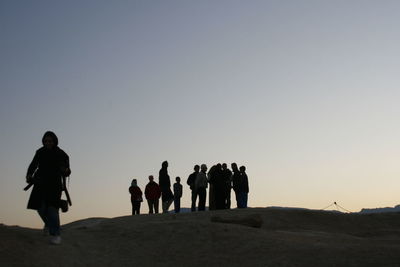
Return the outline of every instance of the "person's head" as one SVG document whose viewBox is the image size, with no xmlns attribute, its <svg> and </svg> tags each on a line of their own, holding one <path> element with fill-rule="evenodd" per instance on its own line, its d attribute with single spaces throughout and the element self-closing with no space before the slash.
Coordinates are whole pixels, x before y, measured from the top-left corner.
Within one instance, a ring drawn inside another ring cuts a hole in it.
<svg viewBox="0 0 400 267">
<path fill-rule="evenodd" d="M 209 170 L 208 173 L 209 175 L 213 175 L 215 173 L 217 166 L 216 165 L 212 165 Z"/>
<path fill-rule="evenodd" d="M 237 172 L 238 171 L 238 167 L 236 163 L 232 163 L 231 165 L 232 171 Z"/>
<path fill-rule="evenodd" d="M 48 149 L 52 149 L 57 146 L 58 146 L 58 139 L 54 132 L 50 131 L 47 131 L 44 135 L 42 139 L 42 143 L 44 147 Z"/>
<path fill-rule="evenodd" d="M 245 166 L 241 166 L 240 168 L 240 172 L 245 172 L 246 171 L 246 167 Z"/>
<path fill-rule="evenodd" d="M 135 179 L 133 179 L 131 183 L 131 186 L 137 186 L 137 180 Z"/>
<path fill-rule="evenodd" d="M 202 164 L 201 167 L 201 171 L 205 173 L 207 170 L 207 165 L 206 164 Z"/>
<path fill-rule="evenodd" d="M 225 170 L 227 169 L 227 164 L 225 163 L 222 164 L 222 169 Z"/>
<path fill-rule="evenodd" d="M 150 182 L 153 182 L 154 180 L 153 174 L 152 176 L 151 174 L 148 178 Z"/>
<path fill-rule="evenodd" d="M 200 166 L 199 165 L 195 165 L 194 167 L 194 171 L 197 172 L 201 171 L 200 170 Z"/>
<path fill-rule="evenodd" d="M 162 163 L 162 168 L 164 169 L 168 168 L 168 163 L 169 162 L 165 161 L 163 162 Z"/>
<path fill-rule="evenodd" d="M 221 170 L 222 166 L 219 162 L 216 166 L 217 171 L 218 170 Z"/>
<path fill-rule="evenodd" d="M 180 177 L 176 177 L 176 182 L 179 183 L 180 183 L 181 179 Z"/>
</svg>

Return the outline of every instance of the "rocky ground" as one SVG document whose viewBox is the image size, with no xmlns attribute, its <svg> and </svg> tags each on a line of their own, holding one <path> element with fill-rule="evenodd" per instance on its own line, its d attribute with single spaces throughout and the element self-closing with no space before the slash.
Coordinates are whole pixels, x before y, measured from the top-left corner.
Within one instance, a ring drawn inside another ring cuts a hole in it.
<svg viewBox="0 0 400 267">
<path fill-rule="evenodd" d="M 62 234 L 63 242 L 60 246 L 49 245 L 47 236 L 43 236 L 41 230 L 23 228 L 15 226 L 0 225 L 0 266 L 202 266 L 206 267 L 213 266 L 346 266 L 400 266 L 400 213 L 364 214 L 351 214 L 306 210 L 266 208 L 253 208 L 253 209 L 171 214 L 128 216 L 110 219 L 102 218 L 92 218 L 64 225 Z"/>
</svg>

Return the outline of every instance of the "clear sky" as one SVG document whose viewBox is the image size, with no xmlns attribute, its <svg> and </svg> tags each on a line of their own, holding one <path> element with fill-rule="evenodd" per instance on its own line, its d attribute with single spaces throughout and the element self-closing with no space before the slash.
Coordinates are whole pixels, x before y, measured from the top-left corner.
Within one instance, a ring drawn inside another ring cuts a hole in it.
<svg viewBox="0 0 400 267">
<path fill-rule="evenodd" d="M 400 1 L 351 1 L 347 0 L 329 1 L 255 1 L 173 1 L 20 1 L 2 0 L 0 8 L 0 223 L 34 227 L 42 227 L 36 212 L 25 209 L 29 194 L 24 191 L 26 170 L 46 130 L 53 130 L 59 137 L 60 145 L 70 156 L 72 173 L 70 187 L 73 205 L 69 213 L 61 215 L 62 223 L 95 216 L 110 217 L 130 214 L 130 198 L 128 188 L 132 178 L 138 179 L 139 186 L 144 190 L 148 175 L 153 174 L 157 180 L 162 161 L 169 160 L 171 180 L 180 175 L 184 184 L 194 164 L 236 163 L 247 166 L 250 183 L 249 205 L 253 207 L 284 206 L 320 209 L 336 201 L 348 210 L 357 211 L 364 207 L 394 206 L 400 203 L 400 103 Z M 190 207 L 190 189 L 185 185 L 182 206 Z M 142 203 L 142 212 L 147 212 L 147 203 Z"/>
</svg>

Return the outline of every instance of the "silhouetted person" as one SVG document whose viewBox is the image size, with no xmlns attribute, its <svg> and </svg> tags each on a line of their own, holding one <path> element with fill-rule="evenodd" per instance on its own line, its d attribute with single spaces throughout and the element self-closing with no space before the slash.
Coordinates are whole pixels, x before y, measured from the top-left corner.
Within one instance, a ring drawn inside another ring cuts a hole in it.
<svg viewBox="0 0 400 267">
<path fill-rule="evenodd" d="M 198 195 L 199 200 L 198 207 L 198 211 L 203 211 L 205 210 L 206 196 L 206 191 L 208 184 L 207 173 L 207 166 L 204 164 L 201 165 L 201 170 L 197 175 L 195 182 L 195 188 Z"/>
<path fill-rule="evenodd" d="M 239 209 L 240 203 L 240 192 L 239 194 L 241 187 L 241 175 L 236 163 L 232 163 L 231 165 L 233 174 L 232 177 L 233 189 L 235 193 L 236 198 L 237 206 Z"/>
<path fill-rule="evenodd" d="M 214 188 L 214 184 L 217 167 L 217 165 L 213 165 L 209 170 L 208 175 L 208 180 L 210 185 L 209 194 L 209 210 L 214 210 L 216 209 L 216 205 Z"/>
<path fill-rule="evenodd" d="M 240 208 L 246 208 L 247 206 L 247 201 L 249 189 L 248 182 L 248 178 L 245 172 L 246 168 L 243 166 L 240 167 L 240 172 L 238 169 L 236 164 L 232 162 L 233 178 L 232 176 L 233 184 L 233 188 L 235 192 L 237 203 L 237 207 Z"/>
<path fill-rule="evenodd" d="M 139 214 L 140 214 L 140 210 L 141 202 L 143 201 L 142 196 L 142 192 L 140 188 L 138 187 L 136 179 L 133 179 L 130 186 L 129 191 L 131 195 L 132 213 L 132 215 Z"/>
<path fill-rule="evenodd" d="M 223 174 L 222 166 L 221 164 L 217 164 L 213 174 L 213 178 L 210 178 L 210 183 L 213 184 L 214 190 L 215 208 L 218 209 L 225 209 L 226 207 L 226 183 L 224 179 Z"/>
<path fill-rule="evenodd" d="M 222 167 L 222 177 L 225 184 L 225 207 L 226 209 L 230 209 L 231 207 L 231 197 L 232 179 L 232 172 L 227 168 L 227 164 L 223 162 Z"/>
<path fill-rule="evenodd" d="M 147 200 L 149 208 L 149 214 L 153 214 L 155 212 L 157 215 L 159 212 L 159 200 L 161 196 L 161 191 L 159 186 L 155 181 L 154 183 L 154 178 L 151 174 L 149 177 L 149 182 L 146 186 L 145 191 L 145 196 Z"/>
<path fill-rule="evenodd" d="M 194 168 L 194 172 L 188 176 L 187 183 L 190 187 L 191 191 L 191 210 L 192 212 L 196 211 L 196 207 L 197 193 L 195 189 L 195 182 L 197 175 L 198 174 L 200 170 L 200 166 L 199 165 L 195 165 Z"/>
<path fill-rule="evenodd" d="M 241 177 L 240 181 L 239 196 L 240 204 L 239 208 L 247 208 L 248 198 L 249 188 L 248 181 L 248 177 L 246 173 L 246 168 L 245 166 L 241 166 L 240 169 L 240 177 Z"/>
<path fill-rule="evenodd" d="M 170 176 L 169 178 L 167 167 L 168 169 L 168 163 L 169 162 L 165 161 L 162 163 L 162 167 L 159 172 L 159 184 L 162 194 L 162 203 L 163 213 L 168 213 L 168 210 L 174 199 L 173 194 L 170 187 L 171 187 Z"/>
<path fill-rule="evenodd" d="M 181 181 L 180 177 L 176 177 L 176 184 L 175 182 L 173 187 L 174 191 L 174 209 L 175 213 L 179 213 L 180 211 L 180 201 L 182 196 L 183 188 L 180 182 Z"/>
<path fill-rule="evenodd" d="M 33 159 L 27 170 L 26 182 L 34 184 L 29 200 L 27 208 L 30 209 L 36 210 L 44 223 L 44 231 L 48 231 L 51 236 L 50 242 L 57 245 L 61 243 L 60 230 L 60 223 L 59 212 L 61 196 L 62 192 L 65 187 L 65 180 L 70 174 L 69 157 L 63 150 L 58 147 L 58 138 L 53 132 L 49 131 L 44 134 L 42 141 L 43 146 L 37 150 Z"/>
</svg>

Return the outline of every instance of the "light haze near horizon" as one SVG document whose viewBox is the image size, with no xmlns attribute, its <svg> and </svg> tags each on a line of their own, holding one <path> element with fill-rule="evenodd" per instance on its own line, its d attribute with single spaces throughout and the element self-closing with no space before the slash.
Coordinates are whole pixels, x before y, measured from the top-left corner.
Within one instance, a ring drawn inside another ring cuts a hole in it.
<svg viewBox="0 0 400 267">
<path fill-rule="evenodd" d="M 171 183 L 179 175 L 184 185 L 183 207 L 190 207 L 190 191 L 185 182 L 195 164 L 236 163 L 247 166 L 250 186 L 249 207 L 284 206 L 320 209 L 335 201 L 349 210 L 358 211 L 362 208 L 399 205 L 400 172 L 399 77 L 400 63 L 400 1 L 89 1 L 0 1 L 0 121 L 1 125 L 0 154 L 0 223 L 33 227 L 42 227 L 38 214 L 25 208 L 29 195 L 24 191 L 26 170 L 46 130 L 52 130 L 59 136 L 60 146 L 70 155 L 72 172 L 70 187 L 73 205 L 68 213 L 61 216 L 62 223 L 90 217 L 110 217 L 128 215 L 132 211 L 128 189 L 132 178 L 136 178 L 143 191 L 151 173 L 157 182 L 162 160 L 168 160 Z M 142 213 L 147 213 L 147 202 L 142 202 Z"/>
</svg>

